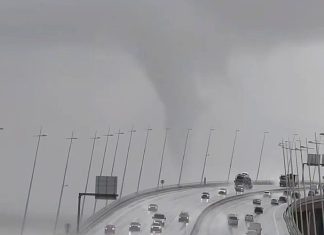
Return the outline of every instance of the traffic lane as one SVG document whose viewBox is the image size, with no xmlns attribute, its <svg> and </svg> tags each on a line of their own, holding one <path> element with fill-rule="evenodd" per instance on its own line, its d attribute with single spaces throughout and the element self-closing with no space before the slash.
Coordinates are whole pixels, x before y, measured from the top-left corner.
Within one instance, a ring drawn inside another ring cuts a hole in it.
<svg viewBox="0 0 324 235">
<path fill-rule="evenodd" d="M 103 234 L 103 228 L 108 224 L 116 224 L 116 230 L 122 234 L 128 233 L 128 227 L 131 221 L 142 223 L 142 234 L 149 234 L 149 230 L 152 222 L 152 214 L 147 213 L 147 208 L 150 203 L 155 203 L 159 205 L 159 210 L 167 216 L 167 223 L 163 231 L 168 231 L 169 234 L 189 234 L 196 219 L 205 207 L 206 207 L 211 203 L 222 199 L 223 197 L 217 196 L 217 192 L 220 187 L 206 187 L 208 188 L 191 189 L 172 192 L 166 192 L 161 194 L 155 195 L 140 199 L 137 201 L 130 204 L 126 207 L 119 210 L 113 213 L 103 222 L 100 223 L 90 230 L 87 234 Z M 190 222 L 188 226 L 185 226 L 177 221 L 178 215 L 183 210 L 189 212 L 190 218 Z M 200 203 L 200 197 L 203 190 L 211 193 L 211 199 L 209 203 Z M 274 186 L 255 186 L 254 190 L 262 190 L 269 189 L 269 187 L 274 188 Z M 232 184 L 228 189 L 229 195 L 234 195 L 234 188 Z"/>
<path fill-rule="evenodd" d="M 103 234 L 103 229 L 106 224 L 115 224 L 117 233 L 125 234 L 128 233 L 128 227 L 131 221 L 141 222 L 142 226 L 142 234 L 149 234 L 149 230 L 152 222 L 153 213 L 148 213 L 147 208 L 150 203 L 154 203 L 158 204 L 159 208 L 159 212 L 163 213 L 167 216 L 167 221 L 166 228 L 171 226 L 173 224 L 181 210 L 188 208 L 193 201 L 198 201 L 200 204 L 200 196 L 202 191 L 208 191 L 213 194 L 217 192 L 217 188 L 208 187 L 208 188 L 191 189 L 178 191 L 174 192 L 168 192 L 140 199 L 137 201 L 130 204 L 126 207 L 119 210 L 111 214 L 105 221 L 100 223 L 90 230 L 87 234 Z"/>
<path fill-rule="evenodd" d="M 263 198 L 261 194 L 257 194 L 240 200 L 228 202 L 224 204 L 217 207 L 206 215 L 199 228 L 199 234 L 208 235 L 216 234 L 229 235 L 241 235 L 247 231 L 248 223 L 245 222 L 244 218 L 246 214 L 251 214 L 255 215 L 254 210 L 255 205 L 253 205 L 252 200 L 255 198 L 260 198 L 262 201 L 262 206 L 264 209 L 264 214 L 255 216 L 255 221 L 261 223 L 263 229 L 261 234 L 275 235 L 274 231 L 278 228 L 280 234 L 286 234 L 287 229 L 282 229 L 282 225 L 281 227 L 276 226 L 276 220 L 280 211 L 283 212 L 283 208 L 279 206 L 273 206 L 270 204 L 271 198 Z M 229 226 L 227 220 L 227 216 L 231 213 L 236 213 L 239 217 L 239 221 L 238 226 Z M 276 193 L 273 197 L 279 197 L 282 193 Z M 274 220 L 273 213 L 276 215 Z M 282 216 L 280 220 L 283 220 Z M 280 207 L 280 210 L 277 209 Z"/>
</svg>

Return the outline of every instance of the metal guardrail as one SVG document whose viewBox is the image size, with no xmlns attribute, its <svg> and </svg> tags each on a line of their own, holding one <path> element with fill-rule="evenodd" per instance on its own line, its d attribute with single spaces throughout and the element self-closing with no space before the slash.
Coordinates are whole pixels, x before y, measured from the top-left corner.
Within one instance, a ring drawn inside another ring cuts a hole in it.
<svg viewBox="0 0 324 235">
<path fill-rule="evenodd" d="M 215 181 L 205 184 L 200 182 L 194 183 L 189 183 L 178 185 L 178 184 L 166 186 L 158 188 L 157 187 L 141 191 L 137 193 L 132 193 L 125 196 L 113 202 L 108 206 L 103 208 L 97 212 L 89 218 L 82 224 L 80 229 L 80 233 L 83 234 L 87 232 L 96 225 L 106 219 L 108 215 L 129 204 L 139 199 L 153 195 L 157 194 L 170 192 L 180 190 L 184 190 L 194 188 L 209 187 L 227 185 L 227 182 L 223 181 Z"/>
<path fill-rule="evenodd" d="M 285 211 L 283 215 L 283 217 L 286 223 L 288 231 L 291 235 L 302 235 L 302 234 L 299 229 L 292 215 L 295 213 L 294 210 L 294 204 L 290 204 Z"/>
</svg>

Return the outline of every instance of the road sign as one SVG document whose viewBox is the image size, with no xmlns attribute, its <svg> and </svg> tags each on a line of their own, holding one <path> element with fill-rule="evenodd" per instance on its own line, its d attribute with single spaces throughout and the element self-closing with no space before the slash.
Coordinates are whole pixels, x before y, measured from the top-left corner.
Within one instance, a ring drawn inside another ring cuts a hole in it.
<svg viewBox="0 0 324 235">
<path fill-rule="evenodd" d="M 117 194 L 117 176 L 96 176 L 96 183 L 95 190 L 95 194 L 100 194 L 100 196 L 95 196 L 96 199 L 108 199 L 108 194 L 109 195 L 112 195 Z M 107 195 L 107 196 L 101 196 L 103 195 Z"/>
</svg>

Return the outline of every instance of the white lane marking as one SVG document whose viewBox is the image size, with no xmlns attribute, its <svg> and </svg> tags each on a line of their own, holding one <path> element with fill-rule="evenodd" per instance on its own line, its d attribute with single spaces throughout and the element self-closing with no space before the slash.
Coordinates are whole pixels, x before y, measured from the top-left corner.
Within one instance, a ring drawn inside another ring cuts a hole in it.
<svg viewBox="0 0 324 235">
<path fill-rule="evenodd" d="M 280 234 L 277 223 L 276 218 L 276 213 L 278 209 L 279 208 L 285 205 L 286 204 L 282 204 L 282 205 L 276 207 L 274 211 L 273 212 L 273 219 L 275 227 L 277 234 L 277 235 L 281 235 Z"/>
</svg>

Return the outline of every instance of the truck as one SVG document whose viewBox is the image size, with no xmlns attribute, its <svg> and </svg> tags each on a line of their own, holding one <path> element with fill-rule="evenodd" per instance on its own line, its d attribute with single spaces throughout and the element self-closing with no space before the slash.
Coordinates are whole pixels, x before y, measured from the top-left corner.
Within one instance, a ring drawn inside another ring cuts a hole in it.
<svg viewBox="0 0 324 235">
<path fill-rule="evenodd" d="M 280 175 L 279 180 L 280 180 L 279 183 L 280 187 L 294 187 L 298 185 L 298 180 L 297 175 L 293 174 L 288 174 L 286 175 Z"/>
<path fill-rule="evenodd" d="M 253 185 L 252 186 L 252 181 L 250 177 L 247 173 L 243 172 L 245 173 L 243 173 L 236 175 L 234 182 L 235 186 L 236 187 L 241 186 L 245 189 L 252 189 Z"/>
</svg>

